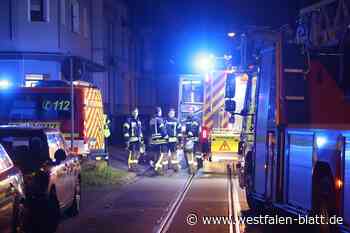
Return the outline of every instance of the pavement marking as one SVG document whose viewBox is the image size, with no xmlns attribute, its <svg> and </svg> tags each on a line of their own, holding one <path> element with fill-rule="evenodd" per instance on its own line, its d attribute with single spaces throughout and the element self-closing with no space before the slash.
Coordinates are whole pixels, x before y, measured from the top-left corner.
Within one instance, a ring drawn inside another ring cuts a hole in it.
<svg viewBox="0 0 350 233">
<path fill-rule="evenodd" d="M 229 208 L 229 215 L 228 215 L 230 219 L 233 215 L 232 204 L 232 186 L 230 178 L 231 178 L 229 175 L 228 184 L 228 192 Z M 231 224 L 233 223 L 229 224 L 229 233 L 233 233 L 233 224 Z"/>
<path fill-rule="evenodd" d="M 238 190 L 237 192 L 239 185 L 237 179 L 235 179 L 233 180 L 234 186 L 233 185 L 234 191 L 234 205 L 235 211 L 237 218 L 238 221 L 238 216 L 241 216 L 241 207 L 239 197 Z M 244 224 L 240 222 L 237 222 L 236 223 L 237 226 L 238 224 L 238 232 L 241 232 L 240 229 L 241 228 L 243 229 L 242 232 L 244 232 L 245 226 Z M 237 228 L 236 231 L 237 233 Z"/>
<path fill-rule="evenodd" d="M 234 180 L 232 176 L 232 167 L 228 165 L 227 169 L 228 171 L 228 184 L 229 188 L 228 189 L 229 209 L 229 215 L 230 219 L 233 215 L 234 216 L 235 233 L 240 233 L 240 225 L 238 215 L 240 215 L 240 207 L 237 190 L 236 189 L 234 184 L 235 184 Z M 233 223 L 232 223 L 230 224 L 229 225 L 229 232 L 232 233 L 234 232 L 233 229 Z"/>
</svg>

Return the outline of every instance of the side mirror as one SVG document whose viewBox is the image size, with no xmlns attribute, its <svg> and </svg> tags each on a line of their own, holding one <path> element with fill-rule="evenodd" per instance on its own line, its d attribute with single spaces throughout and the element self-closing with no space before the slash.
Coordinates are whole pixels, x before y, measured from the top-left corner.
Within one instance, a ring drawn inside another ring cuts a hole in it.
<svg viewBox="0 0 350 233">
<path fill-rule="evenodd" d="M 59 149 L 55 152 L 54 157 L 55 159 L 58 164 L 65 160 L 66 160 L 67 156 L 65 151 L 61 149 Z"/>
<path fill-rule="evenodd" d="M 225 111 L 229 112 L 230 113 L 234 113 L 236 110 L 236 102 L 232 99 L 226 99 L 225 102 Z"/>
<path fill-rule="evenodd" d="M 236 85 L 236 78 L 234 74 L 228 74 L 226 80 L 225 94 L 225 98 L 233 98 L 235 97 Z"/>
</svg>

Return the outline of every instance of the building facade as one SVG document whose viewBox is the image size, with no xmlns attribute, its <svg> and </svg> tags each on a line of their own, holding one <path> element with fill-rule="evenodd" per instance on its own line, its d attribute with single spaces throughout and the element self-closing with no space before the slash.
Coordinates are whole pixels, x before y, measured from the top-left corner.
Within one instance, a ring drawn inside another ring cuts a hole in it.
<svg viewBox="0 0 350 233">
<path fill-rule="evenodd" d="M 141 110 L 147 110 L 155 101 L 149 88 L 152 88 L 152 74 L 151 34 L 148 28 L 133 25 L 132 10 L 126 1 L 120 0 L 2 0 L 0 4 L 0 62 L 0 80 L 8 80 L 15 86 L 31 85 L 37 80 L 46 79 L 51 80 L 70 79 L 70 58 L 74 64 L 74 79 L 90 81 L 102 89 L 105 107 L 105 111 L 112 116 L 123 115 L 127 114 L 133 107 L 141 105 Z"/>
</svg>

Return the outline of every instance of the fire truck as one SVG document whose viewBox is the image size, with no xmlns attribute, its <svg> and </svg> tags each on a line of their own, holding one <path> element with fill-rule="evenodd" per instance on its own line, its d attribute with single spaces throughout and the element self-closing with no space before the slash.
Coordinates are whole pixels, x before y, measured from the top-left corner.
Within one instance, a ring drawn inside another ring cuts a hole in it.
<svg viewBox="0 0 350 233">
<path fill-rule="evenodd" d="M 71 146 L 71 137 L 72 123 L 71 112 L 72 108 L 71 95 L 71 87 L 70 83 L 63 81 L 42 81 L 33 87 L 21 87 L 4 90 L 0 93 L 0 124 L 11 124 L 55 128 L 60 129 L 66 139 L 67 145 Z M 106 118 L 104 114 L 101 92 L 99 89 L 89 83 L 80 81 L 73 81 L 74 95 L 74 125 L 73 130 L 74 134 L 73 143 L 73 152 L 84 156 L 89 155 L 99 159 L 108 158 L 105 152 L 104 130 Z"/>
<path fill-rule="evenodd" d="M 350 59 L 349 26 L 348 17 L 341 17 L 347 10 L 348 1 L 324 1 L 318 4 L 301 10 L 299 24 L 296 31 L 297 39 L 287 30 L 264 32 L 264 43 L 259 49 L 255 90 L 250 91 L 245 107 L 252 113 L 253 138 L 244 137 L 242 153 L 245 159 L 241 184 L 245 186 L 247 201 L 251 208 L 276 208 L 296 215 L 325 216 L 329 224 L 314 224 L 319 232 L 335 232 L 340 229 L 349 233 L 350 227 L 350 91 Z M 327 22 L 332 16 L 336 18 L 330 26 L 319 25 L 320 22 Z M 257 38 L 257 34 L 252 31 L 251 36 Z M 254 79 L 251 75 L 247 79 Z M 248 114 L 244 121 L 248 121 Z"/>
<path fill-rule="evenodd" d="M 194 112 L 195 117 L 201 121 L 202 128 L 201 129 L 200 144 L 204 156 L 203 167 L 203 172 L 225 172 L 228 163 L 232 163 L 236 164 L 240 159 L 238 153 L 238 149 L 242 128 L 243 118 L 239 116 L 235 117 L 235 122 L 230 122 L 231 114 L 225 110 L 225 104 L 226 98 L 225 94 L 228 80 L 232 77 L 238 77 L 233 75 L 231 70 L 224 70 L 222 71 L 217 71 L 205 74 L 183 75 L 180 77 L 179 90 L 179 101 L 178 110 L 180 120 L 184 120 L 189 112 Z M 239 78 L 233 80 L 234 84 L 236 107 L 236 111 L 240 112 L 243 108 L 247 86 L 247 76 L 243 73 Z"/>
</svg>

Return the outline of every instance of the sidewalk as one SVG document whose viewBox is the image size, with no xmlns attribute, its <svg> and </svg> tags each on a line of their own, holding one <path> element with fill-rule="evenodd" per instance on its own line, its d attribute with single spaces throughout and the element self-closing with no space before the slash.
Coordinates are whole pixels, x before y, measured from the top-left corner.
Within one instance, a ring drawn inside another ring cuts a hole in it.
<svg viewBox="0 0 350 233">
<path fill-rule="evenodd" d="M 119 146 L 109 146 L 108 151 L 109 149 L 109 164 L 113 167 L 124 170 L 128 171 L 128 164 L 127 164 L 129 152 L 124 148 Z M 141 165 L 139 164 L 137 167 L 137 172 L 131 172 L 134 173 L 138 176 L 141 176 L 145 174 L 149 171 L 151 167 L 150 166 L 145 164 Z"/>
</svg>

